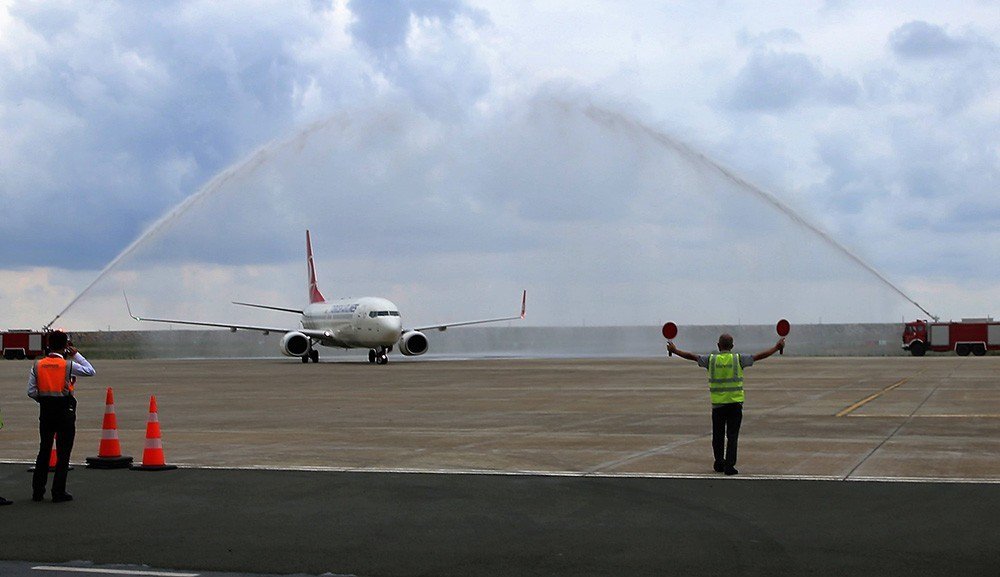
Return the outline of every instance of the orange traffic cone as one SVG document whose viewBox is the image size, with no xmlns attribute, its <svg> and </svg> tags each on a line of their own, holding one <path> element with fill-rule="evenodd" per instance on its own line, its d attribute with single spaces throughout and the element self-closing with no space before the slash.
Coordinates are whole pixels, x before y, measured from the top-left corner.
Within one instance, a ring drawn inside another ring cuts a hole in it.
<svg viewBox="0 0 1000 577">
<path fill-rule="evenodd" d="M 143 454 L 143 460 L 141 465 L 132 465 L 130 469 L 134 470 L 155 471 L 177 469 L 175 465 L 166 465 L 162 444 L 160 427 L 158 419 L 156 399 L 154 394 L 150 399 L 149 418 L 147 423 L 145 447 Z"/>
<path fill-rule="evenodd" d="M 103 420 L 102 433 L 99 448 L 99 453 L 97 457 L 86 457 L 87 468 L 112 469 L 129 467 L 133 461 L 133 457 L 122 455 L 117 429 L 117 422 L 112 389 L 108 386 L 106 394 L 106 407 Z"/>
<path fill-rule="evenodd" d="M 57 435 L 53 435 L 53 443 L 52 448 L 50 454 L 50 458 L 48 466 L 49 473 L 55 471 L 58 459 L 56 447 L 57 445 Z M 28 472 L 33 472 L 37 467 L 33 466 L 28 469 Z M 68 470 L 73 470 L 73 466 L 69 465 Z"/>
</svg>

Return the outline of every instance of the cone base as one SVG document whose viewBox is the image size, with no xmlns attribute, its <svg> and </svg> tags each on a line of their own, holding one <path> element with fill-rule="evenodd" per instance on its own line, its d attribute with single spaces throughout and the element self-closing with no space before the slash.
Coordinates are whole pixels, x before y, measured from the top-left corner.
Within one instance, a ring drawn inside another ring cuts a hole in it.
<svg viewBox="0 0 1000 577">
<path fill-rule="evenodd" d="M 131 466 L 133 462 L 133 457 L 129 456 L 120 456 L 116 457 L 86 457 L 87 468 L 102 469 L 112 469 L 125 468 Z"/>
<path fill-rule="evenodd" d="M 154 471 L 173 470 L 179 468 L 175 465 L 133 465 L 129 468 L 132 470 L 149 471 Z"/>
</svg>

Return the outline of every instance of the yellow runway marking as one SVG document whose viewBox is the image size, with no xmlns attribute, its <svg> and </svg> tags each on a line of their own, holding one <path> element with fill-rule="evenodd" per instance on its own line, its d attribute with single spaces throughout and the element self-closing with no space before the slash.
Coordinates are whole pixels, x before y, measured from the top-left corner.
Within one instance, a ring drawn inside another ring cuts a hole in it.
<svg viewBox="0 0 1000 577">
<path fill-rule="evenodd" d="M 842 410 L 835 415 L 837 417 L 843 417 L 847 415 L 871 401 L 896 388 L 907 382 L 909 378 L 904 378 L 894 383 L 886 387 L 886 388 L 865 398 Z"/>
<path fill-rule="evenodd" d="M 890 414 L 868 415 L 859 414 L 861 415 L 848 415 L 852 418 L 1000 418 L 1000 414 L 916 414 L 912 415 L 906 414 Z"/>
</svg>

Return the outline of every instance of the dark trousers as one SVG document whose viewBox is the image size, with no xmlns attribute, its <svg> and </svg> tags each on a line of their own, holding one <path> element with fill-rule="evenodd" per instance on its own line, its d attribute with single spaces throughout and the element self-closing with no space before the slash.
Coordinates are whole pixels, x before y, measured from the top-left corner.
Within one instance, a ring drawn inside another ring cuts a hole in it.
<svg viewBox="0 0 1000 577">
<path fill-rule="evenodd" d="M 734 467 L 737 459 L 738 439 L 742 418 L 742 403 L 731 403 L 713 407 L 712 411 L 713 433 L 712 443 L 715 461 L 730 467 Z"/>
<path fill-rule="evenodd" d="M 39 426 L 40 444 L 32 481 L 33 495 L 38 496 L 44 495 L 48 474 L 50 457 L 54 439 L 56 444 L 57 462 L 55 469 L 52 488 L 52 496 L 60 496 L 66 494 L 66 483 L 71 453 L 75 437 L 76 401 L 74 397 L 63 397 L 61 398 L 42 398 L 39 403 L 40 407 Z"/>
</svg>

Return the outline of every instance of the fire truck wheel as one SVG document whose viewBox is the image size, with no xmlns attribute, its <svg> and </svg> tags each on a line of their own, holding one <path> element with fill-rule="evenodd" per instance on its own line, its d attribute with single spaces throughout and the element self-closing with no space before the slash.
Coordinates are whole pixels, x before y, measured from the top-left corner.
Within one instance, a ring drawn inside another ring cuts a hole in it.
<svg viewBox="0 0 1000 577">
<path fill-rule="evenodd" d="M 976 356 L 983 356 L 987 353 L 985 345 L 979 344 L 973 346 L 972 353 Z"/>
<path fill-rule="evenodd" d="M 25 353 L 22 351 L 17 351 L 16 354 L 16 358 L 19 360 L 21 360 L 25 359 Z"/>
<path fill-rule="evenodd" d="M 925 346 L 921 341 L 917 341 L 910 344 L 910 351 L 912 356 L 924 356 L 926 352 Z"/>
<path fill-rule="evenodd" d="M 957 344 L 956 347 L 956 354 L 960 356 L 968 356 L 971 351 L 971 346 L 967 344 Z"/>
</svg>

